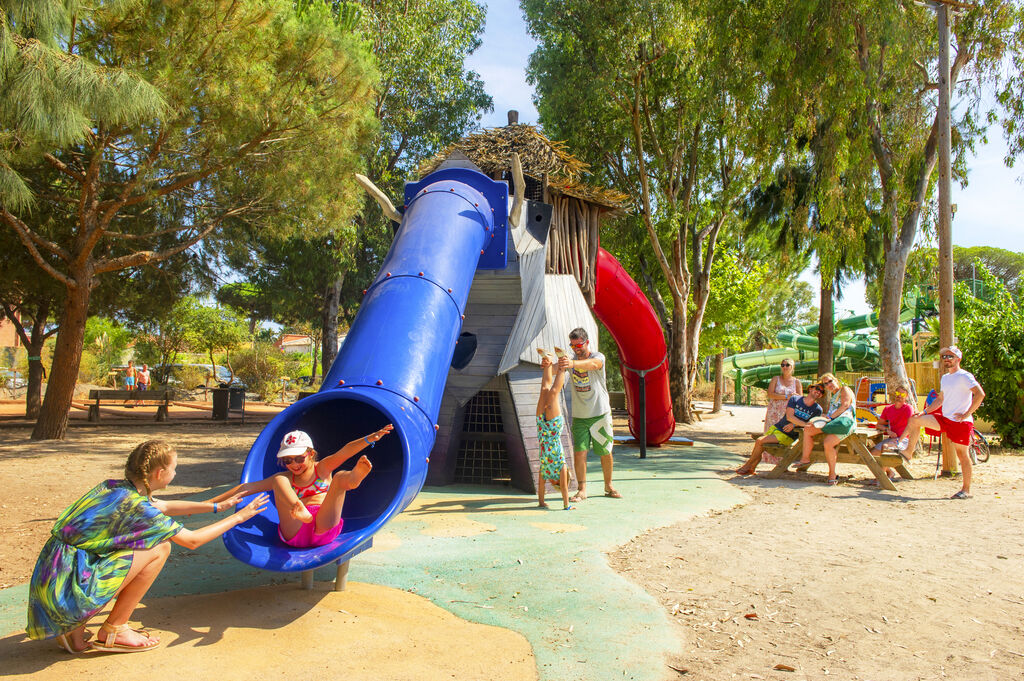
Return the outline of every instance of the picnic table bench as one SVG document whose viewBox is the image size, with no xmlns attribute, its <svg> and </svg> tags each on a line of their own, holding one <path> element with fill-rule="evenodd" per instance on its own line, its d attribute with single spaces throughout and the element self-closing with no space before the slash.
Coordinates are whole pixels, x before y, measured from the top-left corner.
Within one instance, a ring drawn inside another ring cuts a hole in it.
<svg viewBox="0 0 1024 681">
<path fill-rule="evenodd" d="M 156 421 L 166 421 L 168 417 L 168 408 L 173 398 L 173 390 L 155 390 L 151 391 L 135 390 L 119 390 L 91 389 L 89 393 L 89 399 L 94 403 L 89 405 L 88 422 L 98 422 L 100 416 L 99 407 L 103 401 L 109 402 L 134 403 L 129 406 L 141 406 L 148 403 L 157 405 Z"/>
<path fill-rule="evenodd" d="M 873 429 L 857 428 L 852 434 L 841 440 L 837 446 L 837 463 L 866 465 L 873 474 L 882 488 L 895 491 L 896 487 L 884 472 L 883 467 L 892 467 L 905 479 L 914 479 L 906 467 L 904 459 L 896 452 L 873 455 L 870 450 L 874 445 L 874 440 L 882 434 Z M 801 429 L 800 437 L 789 446 L 779 444 L 765 445 L 764 450 L 780 459 L 779 463 L 766 474 L 766 478 L 780 478 L 801 455 L 804 434 Z M 815 443 L 811 455 L 811 463 L 826 462 L 823 446 L 819 438 Z M 764 433 L 749 433 L 753 440 L 761 437 Z"/>
</svg>

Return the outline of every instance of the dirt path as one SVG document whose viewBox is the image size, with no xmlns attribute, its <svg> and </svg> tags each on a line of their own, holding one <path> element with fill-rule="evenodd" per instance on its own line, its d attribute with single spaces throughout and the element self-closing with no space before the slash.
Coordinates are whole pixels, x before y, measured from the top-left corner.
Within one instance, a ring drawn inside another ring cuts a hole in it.
<svg viewBox="0 0 1024 681">
<path fill-rule="evenodd" d="M 993 455 L 988 463 L 975 467 L 974 498 L 960 502 L 947 499 L 960 486 L 956 481 L 931 479 L 935 459 L 917 460 L 910 469 L 918 480 L 898 483 L 899 493 L 880 492 L 867 483 L 864 467 L 840 466 L 839 477 L 854 476 L 836 488 L 824 486 L 825 466 L 815 466 L 808 475 L 776 482 L 762 477 L 735 480 L 751 497 L 750 502 L 731 510 L 648 533 L 611 554 L 612 565 L 656 596 L 679 626 L 680 652 L 670 660 L 666 678 L 713 680 L 733 678 L 868 679 L 1019 679 L 1024 663 L 1024 552 L 1020 518 L 1024 516 L 1024 456 Z M 737 416 L 705 421 L 687 435 L 722 446 L 742 457 L 749 453 L 750 439 L 745 433 L 758 427 L 748 412 L 739 409 Z M 773 669 L 780 664 L 796 669 L 794 674 Z"/>
</svg>

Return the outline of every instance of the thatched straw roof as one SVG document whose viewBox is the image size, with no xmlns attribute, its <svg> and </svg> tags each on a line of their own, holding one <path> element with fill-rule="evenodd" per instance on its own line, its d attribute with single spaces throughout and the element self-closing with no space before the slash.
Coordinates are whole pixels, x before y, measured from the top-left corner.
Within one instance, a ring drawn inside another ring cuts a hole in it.
<svg viewBox="0 0 1024 681">
<path fill-rule="evenodd" d="M 618 215 L 618 209 L 627 207 L 631 201 L 630 195 L 613 189 L 604 188 L 573 182 L 569 182 L 556 179 L 549 179 L 549 187 L 553 192 L 574 197 L 590 203 L 610 208 Z"/>
<path fill-rule="evenodd" d="M 564 143 L 550 140 L 533 126 L 526 124 L 513 124 L 499 128 L 490 128 L 467 136 L 422 163 L 418 169 L 421 178 L 437 169 L 443 161 L 455 151 L 463 153 L 486 174 L 493 175 L 511 171 L 511 157 L 513 152 L 519 152 L 524 174 L 539 181 L 548 175 L 549 187 L 554 191 L 614 209 L 622 207 L 628 203 L 629 196 L 617 191 L 582 184 L 580 180 L 590 167 L 569 153 Z"/>
</svg>

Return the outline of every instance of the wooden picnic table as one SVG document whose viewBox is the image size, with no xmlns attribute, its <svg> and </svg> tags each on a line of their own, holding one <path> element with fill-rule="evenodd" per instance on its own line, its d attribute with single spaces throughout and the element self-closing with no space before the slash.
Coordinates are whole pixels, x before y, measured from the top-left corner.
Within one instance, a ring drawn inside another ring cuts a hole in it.
<svg viewBox="0 0 1024 681">
<path fill-rule="evenodd" d="M 896 487 L 884 472 L 883 466 L 893 468 L 905 479 L 914 479 L 906 467 L 904 459 L 897 453 L 885 453 L 875 456 L 870 451 L 882 434 L 873 429 L 859 427 L 852 433 L 837 444 L 837 463 L 866 465 L 873 474 L 881 488 L 896 491 Z M 780 478 L 802 454 L 803 430 L 801 429 L 800 437 L 789 446 L 778 444 L 765 446 L 765 450 L 781 460 L 765 477 L 769 478 Z M 810 457 L 812 463 L 826 462 L 824 448 L 819 434 Z M 761 433 L 749 433 L 755 440 Z"/>
</svg>

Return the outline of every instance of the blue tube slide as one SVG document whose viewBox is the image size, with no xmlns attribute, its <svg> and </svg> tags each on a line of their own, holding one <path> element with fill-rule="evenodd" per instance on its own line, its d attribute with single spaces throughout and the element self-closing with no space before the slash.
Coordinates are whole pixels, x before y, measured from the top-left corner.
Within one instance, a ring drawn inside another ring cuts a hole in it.
<svg viewBox="0 0 1024 681">
<path fill-rule="evenodd" d="M 324 378 L 322 390 L 291 405 L 269 423 L 254 443 L 243 466 L 242 483 L 262 479 L 281 471 L 275 459 L 282 437 L 291 430 L 300 429 L 309 433 L 320 456 L 332 453 L 347 443 L 391 423 L 396 429 L 371 448 L 364 449 L 374 468 L 360 487 L 347 493 L 343 514 L 343 531 L 336 540 L 324 546 L 298 549 L 285 545 L 278 536 L 276 508 L 272 504 L 261 514 L 225 534 L 224 542 L 231 555 L 255 567 L 280 571 L 308 570 L 356 554 L 388 520 L 408 506 L 424 485 L 443 391 L 475 271 L 479 267 L 504 268 L 506 256 L 507 186 L 469 168 L 442 169 L 406 187 L 406 206 L 402 223 L 380 272 L 366 292 L 364 300 L 336 360 Z M 358 456 L 345 464 L 350 469 Z"/>
</svg>

